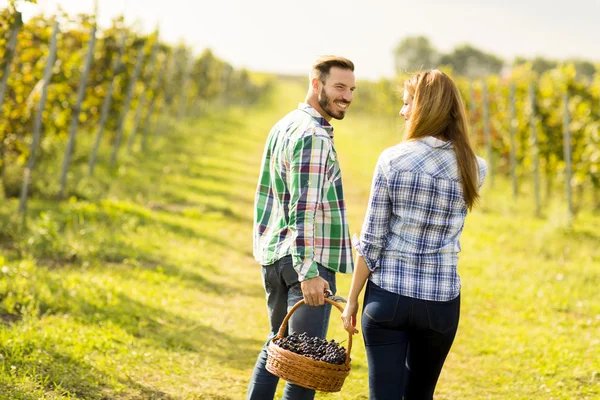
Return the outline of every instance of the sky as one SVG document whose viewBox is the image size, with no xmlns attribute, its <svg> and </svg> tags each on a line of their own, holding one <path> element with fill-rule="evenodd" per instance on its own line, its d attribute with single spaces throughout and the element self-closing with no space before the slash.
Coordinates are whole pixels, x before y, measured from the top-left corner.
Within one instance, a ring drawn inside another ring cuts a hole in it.
<svg viewBox="0 0 600 400">
<path fill-rule="evenodd" d="M 198 54 L 206 48 L 237 68 L 291 74 L 307 74 L 311 62 L 319 55 L 332 54 L 345 56 L 355 62 L 357 79 L 377 79 L 394 74 L 393 49 L 405 37 L 411 35 L 425 35 L 440 52 L 448 52 L 458 45 L 467 43 L 510 61 L 516 56 L 532 57 L 539 56 L 555 59 L 578 58 L 600 62 L 600 0 L 572 0 L 568 2 L 545 0 L 456 0 L 452 1 L 432 0 L 407 1 L 401 0 L 182 0 L 99 0 L 99 22 L 105 26 L 111 18 L 122 13 L 134 28 L 147 33 L 158 24 L 162 39 L 169 43 L 185 42 Z M 27 7 L 27 13 L 53 12 L 58 4 L 69 13 L 92 12 L 94 0 L 38 0 L 38 5 Z"/>
</svg>

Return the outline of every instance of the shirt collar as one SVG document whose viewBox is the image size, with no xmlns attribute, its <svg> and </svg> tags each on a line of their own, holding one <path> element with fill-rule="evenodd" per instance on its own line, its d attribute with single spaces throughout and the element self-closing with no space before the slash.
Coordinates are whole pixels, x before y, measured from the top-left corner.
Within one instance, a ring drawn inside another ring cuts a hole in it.
<svg viewBox="0 0 600 400">
<path fill-rule="evenodd" d="M 311 115 L 328 134 L 332 140 L 334 136 L 333 131 L 333 126 L 324 118 L 320 115 L 318 111 L 308 104 L 304 103 L 298 103 L 298 109 L 303 111 Z"/>
<path fill-rule="evenodd" d="M 453 147 L 453 146 L 451 141 L 443 141 L 431 136 L 428 136 L 420 140 L 422 141 L 422 142 L 431 147 L 436 148 L 444 148 L 444 149 L 448 148 L 448 149 Z"/>
</svg>

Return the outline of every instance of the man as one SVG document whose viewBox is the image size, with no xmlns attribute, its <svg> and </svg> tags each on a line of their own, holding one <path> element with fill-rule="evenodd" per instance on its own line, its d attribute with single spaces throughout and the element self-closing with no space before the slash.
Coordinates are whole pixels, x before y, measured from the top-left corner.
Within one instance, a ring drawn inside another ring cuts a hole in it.
<svg viewBox="0 0 600 400">
<path fill-rule="evenodd" d="M 302 306 L 291 317 L 288 327 L 290 331 L 325 338 L 332 306 L 323 303 L 326 290 L 336 291 L 336 272 L 352 273 L 353 263 L 340 168 L 333 140 L 333 128 L 329 122 L 332 118 L 342 120 L 352 100 L 355 87 L 354 64 L 343 57 L 325 56 L 319 58 L 312 66 L 309 89 L 305 101 L 276 124 L 270 132 L 265 147 L 255 201 L 254 256 L 261 265 L 270 324 L 269 338 L 258 357 L 248 391 L 248 400 L 264 400 L 273 399 L 279 379 L 266 370 L 267 348 L 269 341 L 276 335 L 289 308 L 302 298 L 310 306 Z M 313 399 L 316 392 L 293 384 L 286 383 L 283 398 L 288 400 Z"/>
</svg>

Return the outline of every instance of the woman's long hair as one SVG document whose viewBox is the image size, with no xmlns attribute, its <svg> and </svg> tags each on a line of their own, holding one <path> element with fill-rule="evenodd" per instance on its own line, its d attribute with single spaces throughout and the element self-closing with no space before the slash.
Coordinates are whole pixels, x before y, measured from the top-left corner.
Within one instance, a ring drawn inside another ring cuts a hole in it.
<svg viewBox="0 0 600 400">
<path fill-rule="evenodd" d="M 417 74 L 405 82 L 404 88 L 413 99 L 412 108 L 407 126 L 406 140 L 416 140 L 429 136 L 433 136 L 442 140 L 448 140 L 452 142 L 456 154 L 458 169 L 462 184 L 465 201 L 470 212 L 479 199 L 478 186 L 479 175 L 477 160 L 469 140 L 467 118 L 464 104 L 459 89 L 452 79 L 439 70 L 431 70 Z"/>
</svg>

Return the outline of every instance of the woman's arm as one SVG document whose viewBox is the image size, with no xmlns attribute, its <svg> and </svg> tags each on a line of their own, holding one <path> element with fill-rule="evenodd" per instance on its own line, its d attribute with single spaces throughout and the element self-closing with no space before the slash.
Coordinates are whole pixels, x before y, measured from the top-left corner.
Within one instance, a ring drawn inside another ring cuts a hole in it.
<svg viewBox="0 0 600 400">
<path fill-rule="evenodd" d="M 358 310 L 358 297 L 366 282 L 371 272 L 367 266 L 363 257 L 358 253 L 355 260 L 355 268 L 352 279 L 350 291 L 347 303 L 341 317 L 343 322 L 344 328 L 350 333 L 354 334 L 358 333 L 356 326 L 356 317 Z"/>
<path fill-rule="evenodd" d="M 358 310 L 358 297 L 372 271 L 376 269 L 381 252 L 384 246 L 389 229 L 389 224 L 392 208 L 387 181 L 384 171 L 384 154 L 382 153 L 379 159 L 374 173 L 369 201 L 362 229 L 360 241 L 355 242 L 357 253 L 355 265 L 348 302 L 342 315 L 342 319 L 345 329 L 352 334 L 358 333 L 356 327 L 356 317 Z"/>
<path fill-rule="evenodd" d="M 392 213 L 392 202 L 388 185 L 388 179 L 385 171 L 388 170 L 386 161 L 386 156 L 384 151 L 380 156 L 374 172 L 368 205 L 363 223 L 359 242 L 354 244 L 358 253 L 364 257 L 364 261 L 370 271 L 374 271 L 378 267 L 378 263 L 381 253 L 384 249 L 389 232 L 390 226 L 389 226 Z"/>
</svg>

